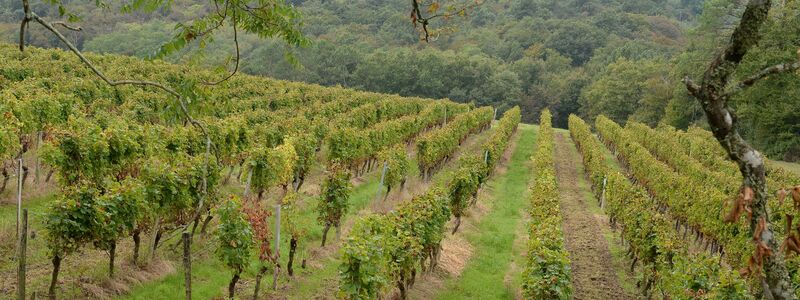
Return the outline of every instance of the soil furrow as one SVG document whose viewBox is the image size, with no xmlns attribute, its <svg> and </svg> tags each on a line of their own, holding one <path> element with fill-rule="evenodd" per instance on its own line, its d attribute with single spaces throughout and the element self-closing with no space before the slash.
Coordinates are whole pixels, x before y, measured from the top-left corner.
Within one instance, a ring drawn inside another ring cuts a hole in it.
<svg viewBox="0 0 800 300">
<path fill-rule="evenodd" d="M 555 140 L 555 150 L 557 154 L 555 158 L 556 170 L 560 194 L 560 203 L 563 219 L 563 229 L 566 247 L 570 255 L 572 270 L 573 299 L 632 299 L 625 292 L 619 282 L 614 266 L 613 258 L 602 232 L 602 225 L 592 212 L 588 209 L 586 201 L 594 201 L 594 199 L 587 199 L 583 190 L 579 182 L 582 175 L 578 169 L 579 159 L 575 160 L 572 154 L 576 152 L 575 146 L 567 141 L 563 133 L 556 133 Z"/>
</svg>

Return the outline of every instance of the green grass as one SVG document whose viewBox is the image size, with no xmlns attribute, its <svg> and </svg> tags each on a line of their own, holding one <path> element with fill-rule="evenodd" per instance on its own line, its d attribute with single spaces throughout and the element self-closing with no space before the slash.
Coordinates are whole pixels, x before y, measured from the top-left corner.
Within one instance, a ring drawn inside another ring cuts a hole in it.
<svg viewBox="0 0 800 300">
<path fill-rule="evenodd" d="M 200 263 L 192 264 L 192 272 L 193 276 L 192 287 L 192 292 L 193 298 L 202 299 L 210 299 L 218 295 L 223 291 L 219 288 L 227 286 L 232 274 L 216 259 L 210 259 Z M 182 298 L 184 294 L 184 279 L 183 272 L 174 272 L 163 279 L 157 284 L 147 284 L 136 289 L 124 299 L 150 300 L 151 299 L 171 299 Z"/>
<path fill-rule="evenodd" d="M 446 284 L 445 288 L 436 298 L 441 299 L 514 299 L 516 292 L 515 285 L 508 286 L 504 281 L 511 262 L 522 258 L 512 250 L 516 237 L 518 223 L 522 220 L 528 193 L 527 184 L 532 174 L 530 159 L 534 149 L 536 132 L 534 126 L 520 125 L 517 145 L 507 166 L 507 171 L 487 183 L 492 191 L 489 196 L 478 201 L 486 201 L 488 205 L 492 207 L 491 211 L 483 217 L 477 226 L 477 230 L 469 232 L 466 236 L 468 240 L 474 247 L 473 255 L 460 277 L 449 280 Z"/>
</svg>

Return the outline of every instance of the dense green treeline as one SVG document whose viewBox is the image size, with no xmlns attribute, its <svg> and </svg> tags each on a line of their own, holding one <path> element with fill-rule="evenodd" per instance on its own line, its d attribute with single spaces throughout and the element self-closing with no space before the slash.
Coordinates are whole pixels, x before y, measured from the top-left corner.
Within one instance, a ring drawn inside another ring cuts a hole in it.
<svg viewBox="0 0 800 300">
<path fill-rule="evenodd" d="M 681 128 L 704 123 L 702 111 L 687 94 L 680 80 L 685 74 L 698 77 L 740 16 L 744 5 L 734 0 L 488 0 L 464 17 L 434 20 L 437 30 L 430 43 L 422 43 L 409 18 L 410 5 L 407 1 L 371 0 L 291 0 L 302 11 L 303 31 L 312 41 L 310 47 L 289 50 L 280 40 L 265 40 L 249 35 L 239 36 L 244 72 L 283 79 L 342 86 L 402 95 L 452 99 L 457 101 L 496 106 L 503 110 L 518 105 L 523 108 L 523 121 L 534 122 L 542 108 L 550 107 L 555 127 L 566 127 L 568 114 L 575 113 L 592 120 L 601 113 L 623 124 L 629 119 L 652 125 L 662 122 Z M 175 24 L 207 12 L 209 8 L 192 0 L 178 0 L 170 11 L 120 15 L 96 7 L 94 1 L 74 1 L 68 5 L 82 17 L 83 32 L 68 34 L 83 50 L 148 57 L 172 36 Z M 789 74 L 762 83 L 737 95 L 735 103 L 742 119 L 744 133 L 769 155 L 777 159 L 796 160 L 800 155 L 800 122 L 795 108 L 799 103 L 797 77 Z M 798 3 L 789 1 L 786 7 L 774 8 L 762 45 L 747 55 L 746 64 L 736 76 L 745 77 L 766 66 L 791 59 L 800 44 Z M 233 57 L 232 30 L 222 32 L 200 52 L 196 45 L 171 56 L 167 60 L 218 67 L 230 64 Z M 15 40 L 21 13 L 18 1 L 0 0 L 0 32 L 9 43 Z M 57 43 L 47 32 L 34 29 L 29 41 L 35 45 L 56 47 Z M 41 15 L 57 16 L 57 10 L 45 3 L 33 1 L 34 10 Z M 288 50 L 294 54 L 294 60 L 284 59 Z"/>
</svg>

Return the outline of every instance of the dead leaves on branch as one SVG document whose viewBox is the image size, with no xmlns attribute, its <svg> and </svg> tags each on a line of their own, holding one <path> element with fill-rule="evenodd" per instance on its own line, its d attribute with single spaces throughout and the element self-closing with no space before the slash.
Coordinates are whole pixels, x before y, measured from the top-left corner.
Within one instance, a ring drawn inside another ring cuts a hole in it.
<svg viewBox="0 0 800 300">
<path fill-rule="evenodd" d="M 755 246 L 755 253 L 749 258 L 747 266 L 739 271 L 744 277 L 753 274 L 759 274 L 765 260 L 773 254 L 771 249 L 761 237 L 767 229 L 767 225 L 765 217 L 761 216 L 753 234 L 752 240 Z M 725 221 L 731 223 L 736 222 L 742 214 L 746 212 L 748 216 L 748 220 L 752 220 L 752 211 L 751 206 L 755 195 L 753 189 L 748 186 L 743 186 L 740 191 L 737 197 L 733 202 L 733 208 L 725 218 Z M 795 254 L 800 255 L 800 224 L 793 228 L 793 215 L 787 213 L 785 229 L 786 236 L 779 250 L 787 255 Z M 786 189 L 781 189 L 776 192 L 776 197 L 780 205 L 782 206 L 787 196 L 791 195 L 795 210 L 800 211 L 800 185 Z"/>
<path fill-rule="evenodd" d="M 779 190 L 776 192 L 776 196 L 778 200 L 780 205 L 783 205 L 783 203 L 786 197 L 790 194 L 791 194 L 794 203 L 794 207 L 796 210 L 800 210 L 800 185 L 799 185 L 792 188 Z"/>
<path fill-rule="evenodd" d="M 793 215 L 787 214 L 786 217 L 786 230 L 787 236 L 783 243 L 781 247 L 781 251 L 785 253 L 788 257 L 791 253 L 800 254 L 800 225 L 792 232 Z"/>
<path fill-rule="evenodd" d="M 768 245 L 761 239 L 762 234 L 767 230 L 766 220 L 763 215 L 759 220 L 753 235 L 753 242 L 756 246 L 755 253 L 749 258 L 747 266 L 739 271 L 744 277 L 752 274 L 760 274 L 760 270 L 762 269 L 764 260 L 772 255 L 772 251 Z"/>
<path fill-rule="evenodd" d="M 747 212 L 748 216 L 748 221 L 752 220 L 752 210 L 751 205 L 754 198 L 754 192 L 752 188 L 748 186 L 741 186 L 738 196 L 734 199 L 733 208 L 728 214 L 725 218 L 725 222 L 732 223 L 736 222 L 740 217 L 742 213 Z"/>
</svg>

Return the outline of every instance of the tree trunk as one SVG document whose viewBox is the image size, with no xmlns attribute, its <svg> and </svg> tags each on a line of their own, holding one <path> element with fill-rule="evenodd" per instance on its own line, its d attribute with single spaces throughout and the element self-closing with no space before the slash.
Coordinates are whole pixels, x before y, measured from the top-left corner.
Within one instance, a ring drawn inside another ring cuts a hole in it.
<svg viewBox="0 0 800 300">
<path fill-rule="evenodd" d="M 62 259 L 59 255 L 53 255 L 52 262 L 53 268 L 50 286 L 48 291 L 50 300 L 57 300 L 56 293 L 56 289 L 58 280 L 58 276 Z"/>
<path fill-rule="evenodd" d="M 228 288 L 228 294 L 229 299 L 234 299 L 235 290 L 235 286 L 239 279 L 240 278 L 241 270 L 237 270 L 230 282 Z"/>
<path fill-rule="evenodd" d="M 28 167 L 23 165 L 23 174 L 22 181 L 23 187 L 25 183 L 29 174 L 29 169 Z"/>
<path fill-rule="evenodd" d="M 152 254 L 153 252 L 153 257 L 154 257 L 162 236 L 162 231 L 158 230 L 156 233 L 153 245 Z"/>
<path fill-rule="evenodd" d="M 453 229 L 451 234 L 455 234 L 460 226 L 461 222 L 461 216 L 456 216 L 455 223 L 455 225 Z"/>
<path fill-rule="evenodd" d="M 155 221 L 153 228 L 153 237 L 151 246 L 150 261 L 154 259 L 156 255 L 156 251 L 158 243 L 160 237 L 159 233 L 160 227 L 160 216 L 157 215 Z"/>
<path fill-rule="evenodd" d="M 323 234 L 321 244 L 322 247 L 325 247 L 327 236 L 328 233 L 331 226 L 330 224 L 326 224 L 323 230 Z"/>
<path fill-rule="evenodd" d="M 397 282 L 397 286 L 400 291 L 400 299 L 404 299 L 403 300 L 407 299 L 407 294 L 405 282 L 403 273 L 402 275 L 401 273 L 400 278 Z"/>
<path fill-rule="evenodd" d="M 253 296 L 253 300 L 257 300 L 258 298 L 259 293 L 260 289 L 260 285 L 264 274 L 265 274 L 267 270 L 266 266 L 262 266 L 259 270 L 256 276 L 255 283 L 255 287 Z"/>
<path fill-rule="evenodd" d="M 295 191 L 295 192 L 299 191 L 304 182 L 305 178 L 305 174 L 301 174 L 298 178 L 297 181 L 297 185 Z"/>
<path fill-rule="evenodd" d="M 201 230 L 201 235 L 205 235 L 207 231 L 207 227 L 210 222 L 213 218 L 213 215 L 209 214 L 208 214 L 202 225 Z"/>
<path fill-rule="evenodd" d="M 191 234 L 192 238 L 195 234 L 196 230 L 197 229 L 200 222 L 200 216 L 202 216 L 198 213 L 196 216 L 196 218 L 191 222 L 193 222 L 192 227 Z"/>
<path fill-rule="evenodd" d="M 293 263 L 296 250 L 298 242 L 296 238 L 292 237 L 290 240 L 290 247 L 288 260 L 287 267 L 287 272 L 290 277 L 293 276 Z"/>
<path fill-rule="evenodd" d="M 140 245 L 141 243 L 140 235 L 140 231 L 136 230 L 133 234 L 132 236 L 134 244 L 133 255 L 133 263 L 135 266 L 138 262 Z"/>
<path fill-rule="evenodd" d="M 2 170 L 3 182 L 1 186 L 0 184 L 0 193 L 4 192 L 7 186 L 7 184 L 10 178 L 8 172 L 4 166 Z"/>
<path fill-rule="evenodd" d="M 714 136 L 732 160 L 736 162 L 743 176 L 742 189 L 752 196 L 749 202 L 752 215 L 749 222 L 751 231 L 756 243 L 769 248 L 773 254 L 763 256 L 763 265 L 765 298 L 784 299 L 794 299 L 793 291 L 782 253 L 779 248 L 773 232 L 767 209 L 767 195 L 765 167 L 762 155 L 746 142 L 739 132 L 737 118 L 728 101 L 730 97 L 727 87 L 746 88 L 765 76 L 748 78 L 749 82 L 743 81 L 737 84 L 731 85 L 731 77 L 749 50 L 759 42 L 761 29 L 768 17 L 771 6 L 771 0 L 750 0 L 747 5 L 740 21 L 735 29 L 727 46 L 712 62 L 705 72 L 701 84 L 696 84 L 688 76 L 683 79 L 689 93 L 698 99 L 704 111 Z M 762 229 L 760 223 L 765 225 Z"/>
<path fill-rule="evenodd" d="M 109 277 L 113 278 L 114 276 L 115 253 L 116 251 L 116 241 L 112 241 L 110 245 L 109 252 Z"/>
</svg>

